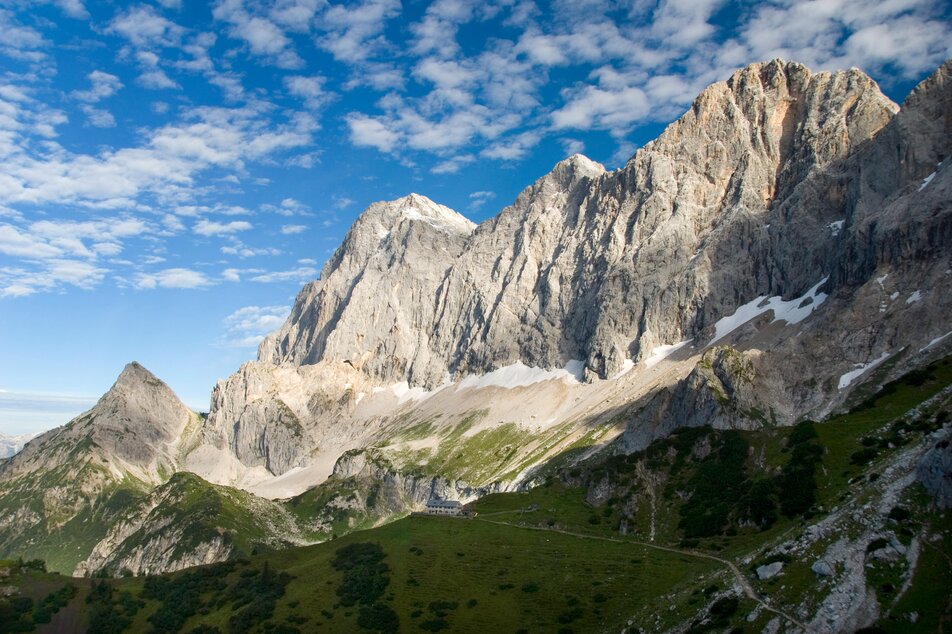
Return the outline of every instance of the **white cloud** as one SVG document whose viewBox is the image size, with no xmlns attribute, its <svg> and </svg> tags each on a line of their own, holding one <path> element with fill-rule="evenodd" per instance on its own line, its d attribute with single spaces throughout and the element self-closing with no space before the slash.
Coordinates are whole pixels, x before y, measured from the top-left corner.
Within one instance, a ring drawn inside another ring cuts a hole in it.
<svg viewBox="0 0 952 634">
<path fill-rule="evenodd" d="M 243 259 L 245 258 L 261 256 L 276 256 L 282 253 L 280 249 L 274 248 L 257 248 L 249 247 L 239 242 L 232 246 L 224 246 L 219 249 L 224 255 L 235 255 Z"/>
<path fill-rule="evenodd" d="M 183 28 L 162 16 L 152 7 L 145 5 L 138 5 L 124 12 L 117 14 L 109 24 L 108 31 L 122 36 L 135 46 L 141 48 L 164 47 L 173 47 L 178 46 L 185 32 Z"/>
<path fill-rule="evenodd" d="M 225 223 L 221 223 L 203 219 L 194 225 L 193 230 L 196 234 L 207 236 L 219 236 L 232 234 L 238 232 L 250 230 L 252 227 L 251 223 L 244 221 L 234 221 Z"/>
<path fill-rule="evenodd" d="M 586 86 L 571 97 L 566 105 L 552 114 L 552 122 L 555 129 L 575 128 L 580 129 L 603 128 L 613 130 L 624 130 L 633 123 L 643 120 L 650 112 L 650 104 L 643 90 L 637 87 L 628 87 L 621 90 L 611 91 L 592 86 Z"/>
<path fill-rule="evenodd" d="M 71 96 L 78 100 L 90 103 L 96 103 L 113 95 L 124 86 L 117 76 L 101 71 L 97 70 L 92 72 L 87 76 L 91 85 L 89 89 L 84 91 L 72 91 Z"/>
<path fill-rule="evenodd" d="M 222 279 L 226 281 L 233 282 L 240 282 L 241 278 L 241 270 L 234 268 L 228 268 L 222 271 Z"/>
<path fill-rule="evenodd" d="M 269 12 L 269 17 L 276 23 L 290 30 L 302 32 L 308 32 L 312 21 L 319 8 L 325 4 L 324 0 L 276 0 Z"/>
<path fill-rule="evenodd" d="M 136 288 L 141 289 L 167 288 L 174 289 L 190 289 L 206 287 L 215 284 L 204 273 L 187 268 L 171 268 L 153 273 L 140 273 L 135 282 Z"/>
<path fill-rule="evenodd" d="M 225 318 L 224 323 L 226 330 L 226 345 L 234 347 L 256 347 L 266 335 L 282 326 L 290 312 L 290 306 L 248 306 L 237 310 Z"/>
<path fill-rule="evenodd" d="M 329 100 L 330 96 L 323 88 L 326 78 L 319 76 L 289 76 L 284 79 L 285 85 L 289 93 L 303 100 L 309 109 L 317 109 L 322 106 Z"/>
<path fill-rule="evenodd" d="M 169 198 L 191 198 L 193 181 L 196 174 L 211 167 L 242 168 L 250 161 L 258 160 L 273 154 L 309 144 L 316 122 L 306 116 L 295 115 L 288 124 L 281 124 L 254 105 L 241 108 L 193 108 L 184 111 L 181 121 L 150 131 L 144 146 L 104 151 L 98 156 L 70 154 L 60 147 L 51 153 L 19 154 L 7 160 L 0 181 L 0 203 L 47 203 L 104 204 L 114 200 L 127 202 L 147 192 Z"/>
<path fill-rule="evenodd" d="M 115 127 L 116 123 L 114 116 L 109 111 L 92 106 L 84 103 L 81 107 L 82 112 L 86 115 L 88 124 L 93 127 L 102 128 L 106 128 Z"/>
<path fill-rule="evenodd" d="M 245 41 L 253 55 L 266 58 L 282 68 L 299 68 L 305 64 L 293 48 L 293 44 L 281 28 L 265 16 L 251 14 L 246 10 L 243 0 L 220 0 L 213 10 L 214 17 L 231 25 L 229 32 L 232 37 Z"/>
<path fill-rule="evenodd" d="M 470 209 L 479 209 L 486 203 L 496 197 L 495 192 L 489 191 L 477 191 L 469 194 L 470 203 L 469 205 Z"/>
<path fill-rule="evenodd" d="M 162 69 L 153 69 L 144 72 L 136 79 L 137 83 L 146 88 L 154 90 L 176 89 L 181 88 L 179 84 L 168 77 L 168 76 Z"/>
<path fill-rule="evenodd" d="M 46 58 L 46 54 L 40 51 L 49 45 L 40 32 L 30 27 L 18 23 L 11 12 L 0 9 L 0 53 L 12 58 L 33 62 L 38 62 Z"/>
<path fill-rule="evenodd" d="M 20 267 L 0 267 L 0 297 L 21 297 L 44 291 L 52 291 L 67 285 L 85 289 L 91 289 L 102 281 L 107 271 L 99 266 L 87 261 L 54 258 L 44 260 L 31 270 Z"/>
<path fill-rule="evenodd" d="M 318 273 L 317 269 L 309 266 L 305 266 L 290 270 L 271 272 L 254 276 L 250 279 L 255 282 L 268 283 L 292 281 L 302 283 L 315 279 Z"/>
<path fill-rule="evenodd" d="M 400 138 L 399 134 L 389 129 L 382 120 L 355 113 L 346 118 L 352 143 L 358 146 L 365 146 L 374 147 L 383 152 L 389 153 L 394 150 Z"/>
<path fill-rule="evenodd" d="M 569 138 L 561 138 L 559 141 L 563 149 L 564 156 L 570 156 L 584 153 L 585 149 L 585 143 L 579 139 Z"/>
<path fill-rule="evenodd" d="M 283 225 L 281 228 L 281 233 L 287 235 L 300 234 L 307 230 L 307 225 L 293 224 L 291 225 Z"/>
<path fill-rule="evenodd" d="M 459 155 L 441 162 L 434 166 L 431 170 L 432 173 L 437 174 L 457 173 L 462 167 L 475 161 L 475 157 L 471 155 Z"/>
<path fill-rule="evenodd" d="M 390 45 L 381 34 L 385 28 L 387 21 L 399 15 L 401 7 L 400 0 L 364 0 L 347 5 L 333 5 L 320 17 L 320 27 L 327 32 L 317 41 L 321 46 L 330 52 L 337 60 L 347 62 L 359 62 L 367 59 Z"/>
<path fill-rule="evenodd" d="M 11 225 L 3 224 L 0 228 L 0 253 L 16 257 L 31 258 L 48 258 L 62 255 L 62 250 L 31 234 L 23 232 Z"/>
</svg>

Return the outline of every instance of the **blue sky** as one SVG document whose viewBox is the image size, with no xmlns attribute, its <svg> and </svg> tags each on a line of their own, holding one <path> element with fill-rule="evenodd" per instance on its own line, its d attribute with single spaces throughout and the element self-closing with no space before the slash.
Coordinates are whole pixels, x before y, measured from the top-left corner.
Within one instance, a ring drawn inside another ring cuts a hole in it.
<svg viewBox="0 0 952 634">
<path fill-rule="evenodd" d="M 22 433 L 62 424 L 106 391 L 127 361 L 138 360 L 170 384 L 189 405 L 205 411 L 214 382 L 253 357 L 259 337 L 280 325 L 302 283 L 314 278 L 358 213 L 370 203 L 416 191 L 481 222 L 512 201 L 520 190 L 570 153 L 580 152 L 615 168 L 684 111 L 699 91 L 748 63 L 779 57 L 801 61 L 815 70 L 861 67 L 896 101 L 952 53 L 949 3 L 931 0 L 720 1 L 538 2 L 519 0 L 362 1 L 264 0 L 114 2 L 0 0 L 0 399 L 0 433 Z"/>
</svg>

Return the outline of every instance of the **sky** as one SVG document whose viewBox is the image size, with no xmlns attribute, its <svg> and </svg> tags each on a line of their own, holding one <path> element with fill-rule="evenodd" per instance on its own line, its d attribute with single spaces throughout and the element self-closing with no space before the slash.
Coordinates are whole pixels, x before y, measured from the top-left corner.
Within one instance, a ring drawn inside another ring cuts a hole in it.
<svg viewBox="0 0 952 634">
<path fill-rule="evenodd" d="M 947 0 L 674 1 L 388 0 L 250 0 L 129 2 L 78 0 L 0 0 L 0 434 L 29 433 L 56 426 L 92 405 L 130 361 L 137 360 L 170 385 L 189 406 L 206 412 L 214 383 L 255 357 L 257 341 L 282 323 L 301 284 L 315 278 L 358 214 L 372 202 L 418 192 L 479 222 L 494 215 L 562 158 L 580 152 L 615 169 L 684 112 L 701 89 L 749 63 L 780 57 L 802 62 L 814 70 L 862 68 L 897 102 L 952 54 L 952 8 Z"/>
</svg>

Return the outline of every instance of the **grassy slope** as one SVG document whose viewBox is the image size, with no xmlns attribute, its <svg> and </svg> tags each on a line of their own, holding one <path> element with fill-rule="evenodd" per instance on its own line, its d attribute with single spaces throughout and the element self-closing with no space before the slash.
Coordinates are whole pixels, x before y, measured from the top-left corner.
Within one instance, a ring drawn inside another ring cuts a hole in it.
<svg viewBox="0 0 952 634">
<path fill-rule="evenodd" d="M 651 631 L 702 618 L 715 598 L 734 581 L 725 566 L 710 560 L 653 549 L 634 542 L 648 540 L 650 505 L 640 504 L 631 520 L 633 534 L 622 538 L 617 531 L 623 508 L 618 499 L 593 506 L 586 502 L 587 488 L 569 486 L 587 475 L 569 473 L 529 492 L 488 496 L 476 502 L 477 520 L 412 517 L 379 528 L 355 533 L 327 543 L 257 556 L 233 570 L 225 579 L 228 589 L 247 571 L 264 566 L 294 575 L 266 622 L 307 631 L 358 631 L 359 606 L 341 607 L 337 593 L 343 575 L 330 564 L 336 552 L 351 543 L 370 542 L 381 546 L 390 577 L 380 601 L 395 611 L 404 632 L 441 622 L 450 631 L 616 631 L 629 621 Z M 841 500 L 867 495 L 870 479 L 894 453 L 920 438 L 921 430 L 897 428 L 895 418 L 952 383 L 952 363 L 945 359 L 922 380 L 899 382 L 861 409 L 814 426 L 825 449 L 820 468 L 814 521 Z M 952 513 L 931 511 L 927 497 L 914 486 L 901 502 L 913 515 L 902 523 L 911 535 L 928 535 L 911 588 L 892 606 L 884 595 L 887 614 L 880 625 L 887 631 L 937 631 L 941 622 L 948 628 L 951 567 Z M 687 550 L 715 554 L 737 562 L 760 557 L 774 544 L 799 534 L 808 523 L 803 517 L 781 518 L 767 531 L 743 528 L 734 534 L 700 539 Z M 788 460 L 787 438 L 791 430 L 779 428 L 741 434 L 751 448 L 745 469 L 756 477 L 774 472 Z M 792 605 L 818 585 L 807 561 L 789 563 L 780 577 L 754 585 L 774 606 Z M 679 495 L 655 508 L 655 543 L 677 546 L 684 536 L 678 529 Z M 181 632 L 204 623 L 226 632 L 237 608 L 224 601 L 190 617 Z M 763 614 L 749 623 L 746 618 L 756 605 L 746 598 L 723 624 L 758 632 L 771 617 Z M 149 631 L 148 618 L 161 606 L 149 599 L 134 617 L 129 631 Z M 874 443 L 879 453 L 866 464 L 852 464 L 851 456 Z M 143 579 L 115 580 L 119 589 L 138 596 Z M 872 583 L 899 579 L 897 571 L 871 569 Z M 635 462 L 615 459 L 614 467 L 622 476 L 634 470 Z M 550 529 L 578 532 L 599 540 L 556 533 Z M 599 464 L 588 475 L 606 475 L 605 464 Z M 920 615 L 915 626 L 907 621 L 910 611 Z M 690 475 L 691 465 L 685 465 L 681 483 Z M 743 565 L 749 579 L 754 565 Z M 899 440 L 900 447 L 888 448 L 891 440 Z"/>
</svg>

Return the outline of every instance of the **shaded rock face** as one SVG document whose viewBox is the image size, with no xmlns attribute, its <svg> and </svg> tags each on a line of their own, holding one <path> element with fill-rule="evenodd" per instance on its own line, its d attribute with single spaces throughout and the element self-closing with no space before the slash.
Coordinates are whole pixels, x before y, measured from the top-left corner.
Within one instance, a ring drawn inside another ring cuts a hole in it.
<svg viewBox="0 0 952 634">
<path fill-rule="evenodd" d="M 409 510 L 421 510 L 430 499 L 458 500 L 465 503 L 482 496 L 507 490 L 498 483 L 485 487 L 474 487 L 465 482 L 438 476 L 427 476 L 401 473 L 385 462 L 364 452 L 349 452 L 341 456 L 334 467 L 333 476 L 341 479 L 350 477 L 365 478 L 380 484 L 382 489 L 381 495 L 387 499 L 386 505 L 395 511 Z"/>
<path fill-rule="evenodd" d="M 341 447 L 340 453 L 349 447 L 349 443 L 363 432 L 349 420 L 358 391 L 371 392 L 367 377 L 349 363 L 326 363 L 316 366 L 283 366 L 278 368 L 262 362 L 245 363 L 233 376 L 217 384 L 212 395 L 210 414 L 202 430 L 202 441 L 208 445 L 228 451 L 247 467 L 262 467 L 275 474 L 283 473 L 294 467 L 307 465 L 313 449 Z M 186 464 L 191 470 L 202 475 L 213 476 L 218 466 L 204 463 L 193 455 Z M 309 423 L 319 419 L 325 423 L 317 427 Z"/>
<path fill-rule="evenodd" d="M 407 222 L 404 208 L 438 209 L 418 195 L 367 209 L 318 280 L 304 288 L 285 327 L 261 345 L 260 359 L 274 363 L 314 363 L 327 359 L 348 360 L 372 376 L 432 387 L 450 375 L 483 372 L 518 361 L 542 367 L 562 367 L 569 359 L 583 359 L 591 377 L 607 378 L 621 369 L 626 359 L 647 357 L 653 347 L 707 335 L 714 322 L 757 295 L 795 297 L 828 276 L 827 291 L 865 282 L 876 268 L 900 253 L 903 259 L 937 247 L 947 225 L 904 230 L 905 236 L 886 236 L 868 218 L 912 181 L 928 174 L 949 151 L 947 65 L 910 97 L 902 114 L 860 70 L 814 74 L 800 64 L 777 61 L 749 66 L 703 92 L 684 116 L 634 156 L 623 169 L 610 173 L 582 156 L 573 156 L 524 191 L 512 206 L 472 231 L 463 221 Z M 936 229 L 940 238 L 925 237 Z"/>
<path fill-rule="evenodd" d="M 939 508 L 952 508 L 952 427 L 947 427 L 943 430 L 934 435 L 934 445 L 921 459 L 917 466 L 916 477 L 926 490 L 933 495 Z"/>
<path fill-rule="evenodd" d="M 776 413 L 771 411 L 768 386 L 764 385 L 763 377 L 755 372 L 752 359 L 757 358 L 755 353 L 742 353 L 728 346 L 717 346 L 706 351 L 697 365 L 684 380 L 653 395 L 638 416 L 639 424 L 630 426 L 619 440 L 619 449 L 628 453 L 644 449 L 655 439 L 665 437 L 678 428 L 708 425 L 718 429 L 752 429 L 776 417 Z"/>
</svg>

